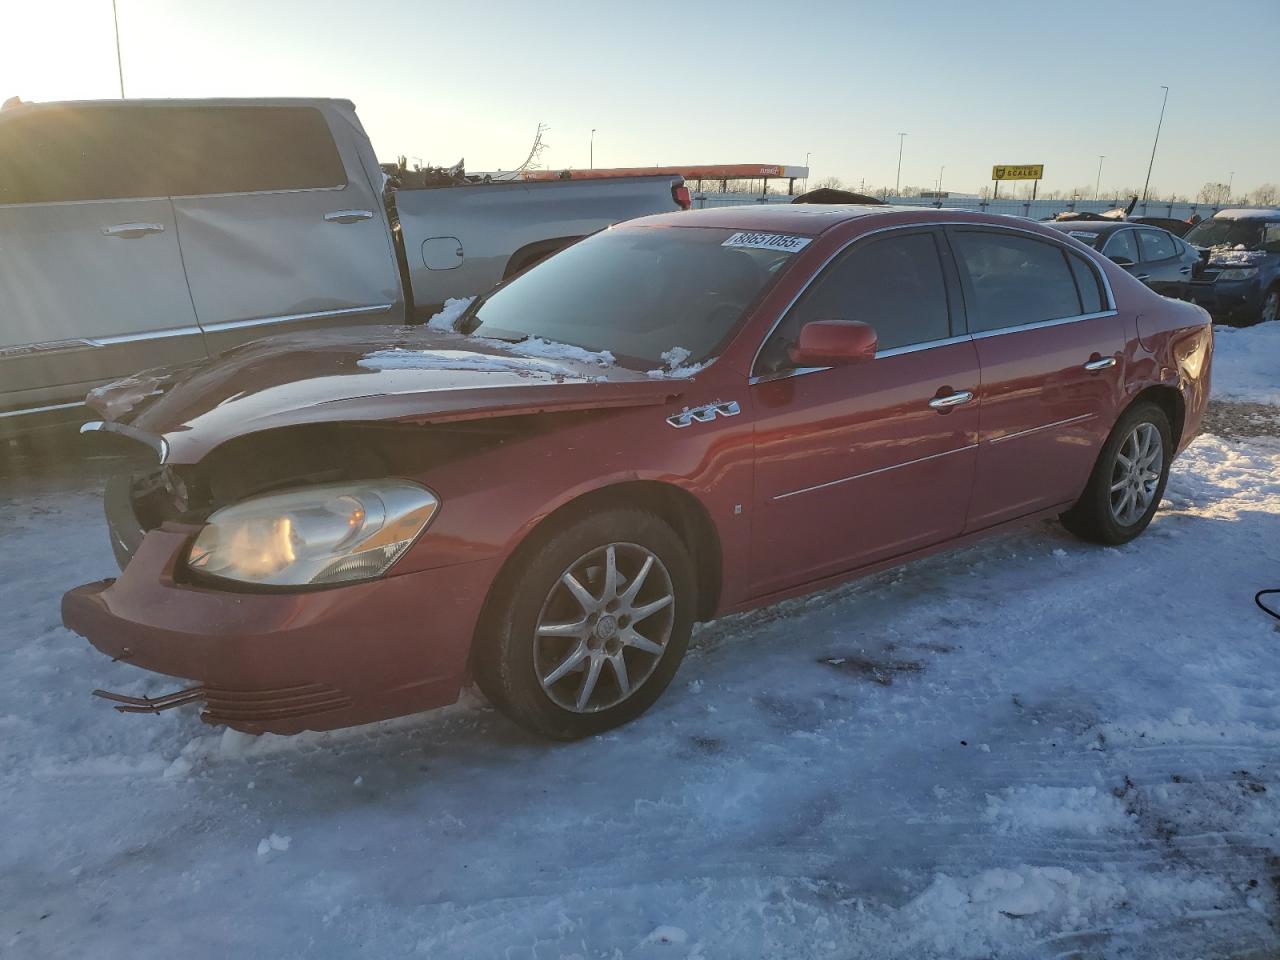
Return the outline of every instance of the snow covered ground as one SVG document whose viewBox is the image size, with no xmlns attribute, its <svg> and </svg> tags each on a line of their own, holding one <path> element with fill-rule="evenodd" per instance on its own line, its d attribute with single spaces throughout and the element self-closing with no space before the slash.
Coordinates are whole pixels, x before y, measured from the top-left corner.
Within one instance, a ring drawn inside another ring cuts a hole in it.
<svg viewBox="0 0 1280 960">
<path fill-rule="evenodd" d="M 0 934 L 0 957 L 165 957 L 711 958 L 1276 957 L 1280 943 L 1280 631 L 1250 601 L 1259 586 L 1280 586 L 1280 438 L 1204 436 L 1175 465 L 1164 507 L 1146 535 L 1119 550 L 1085 546 L 1052 523 L 812 597 L 704 626 L 672 689 L 644 719 L 607 736 L 566 746 L 529 739 L 475 698 L 448 710 L 329 736 L 254 740 L 201 725 L 193 712 L 123 717 L 87 695 L 97 685 L 140 694 L 172 686 L 106 660 L 58 624 L 63 589 L 113 572 L 97 500 L 104 464 L 0 460 Z M 1219 335 L 1215 388 L 1245 401 L 1280 402 L 1280 324 Z"/>
</svg>

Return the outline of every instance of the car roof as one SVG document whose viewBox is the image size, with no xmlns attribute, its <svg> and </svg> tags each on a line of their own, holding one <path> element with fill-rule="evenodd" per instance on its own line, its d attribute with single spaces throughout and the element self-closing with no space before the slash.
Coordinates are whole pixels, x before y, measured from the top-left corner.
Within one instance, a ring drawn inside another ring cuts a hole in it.
<svg viewBox="0 0 1280 960">
<path fill-rule="evenodd" d="M 1044 221 L 1046 225 L 1065 232 L 1084 232 L 1098 234 L 1110 233 L 1126 227 L 1137 227 L 1144 226 L 1150 228 L 1152 224 L 1141 224 L 1128 221 L 1074 220 L 1070 221 Z"/>
<path fill-rule="evenodd" d="M 1280 220 L 1280 209 L 1270 208 L 1247 209 L 1243 208 L 1240 209 L 1229 209 L 1220 211 L 1211 219 L 1220 220 L 1237 219 Z"/>
<path fill-rule="evenodd" d="M 1008 225 L 1015 220 L 1022 224 L 1034 221 L 1002 215 L 932 207 L 842 204 L 753 204 L 747 203 L 656 215 L 629 221 L 624 225 L 701 227 L 816 236 L 839 225 L 862 219 L 872 219 L 879 223 L 971 223 L 987 225 Z"/>
<path fill-rule="evenodd" d="M 340 98 L 267 97 L 263 98 L 150 98 L 50 101 L 24 101 L 0 112 L 0 116 L 50 109 L 75 108 L 139 107 L 298 106 L 311 106 L 336 105 L 354 109 L 352 101 Z"/>
</svg>

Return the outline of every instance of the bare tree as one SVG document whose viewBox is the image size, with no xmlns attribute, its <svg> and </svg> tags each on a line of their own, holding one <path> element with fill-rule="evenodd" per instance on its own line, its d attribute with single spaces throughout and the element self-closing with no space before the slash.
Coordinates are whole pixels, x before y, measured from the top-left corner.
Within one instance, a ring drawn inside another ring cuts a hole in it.
<svg viewBox="0 0 1280 960">
<path fill-rule="evenodd" d="M 1248 199 L 1250 203 L 1259 206 L 1275 206 L 1280 199 L 1280 187 L 1273 183 L 1264 183 L 1249 194 Z"/>
<path fill-rule="evenodd" d="M 829 189 L 842 190 L 846 188 L 841 178 L 835 176 L 829 176 L 814 183 L 810 189 Z"/>
<path fill-rule="evenodd" d="M 1215 205 L 1220 205 L 1230 201 L 1228 184 L 1212 182 L 1206 182 L 1197 194 L 1197 202 Z"/>
</svg>

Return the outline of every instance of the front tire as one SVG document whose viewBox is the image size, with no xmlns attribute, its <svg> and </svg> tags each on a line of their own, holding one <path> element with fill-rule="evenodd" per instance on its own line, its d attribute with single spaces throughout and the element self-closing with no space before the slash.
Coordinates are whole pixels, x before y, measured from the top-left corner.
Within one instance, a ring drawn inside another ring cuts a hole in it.
<svg viewBox="0 0 1280 960">
<path fill-rule="evenodd" d="M 692 626 L 696 587 L 692 564 L 685 546 L 667 523 L 645 510 L 621 508 L 585 515 L 534 539 L 520 551 L 496 589 L 476 636 L 472 661 L 477 683 L 497 708 L 522 727 L 554 739 L 571 740 L 593 735 L 628 722 L 646 711 L 669 685 L 687 648 Z"/>
<path fill-rule="evenodd" d="M 1065 528 L 1082 539 L 1108 545 L 1119 545 L 1132 540 L 1145 530 L 1158 508 L 1166 485 L 1173 452 L 1171 428 L 1167 416 L 1158 405 L 1144 400 L 1130 407 L 1117 422 L 1102 449 L 1085 490 L 1075 505 L 1060 518 Z"/>
</svg>

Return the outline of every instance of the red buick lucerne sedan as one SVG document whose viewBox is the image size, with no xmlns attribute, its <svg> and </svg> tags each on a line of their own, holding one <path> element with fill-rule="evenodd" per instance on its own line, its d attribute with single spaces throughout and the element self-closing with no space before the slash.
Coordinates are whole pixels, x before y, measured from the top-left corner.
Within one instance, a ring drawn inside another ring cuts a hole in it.
<svg viewBox="0 0 1280 960">
<path fill-rule="evenodd" d="M 200 701 L 206 720 L 253 733 L 335 728 L 446 705 L 470 678 L 511 719 L 554 739 L 587 736 L 633 719 L 653 704 L 675 675 L 695 622 L 777 601 L 1048 516 L 1087 540 L 1116 545 L 1141 534 L 1159 506 L 1172 458 L 1196 435 L 1209 390 L 1212 326 L 1202 308 L 1163 298 L 1062 231 L 1011 218 L 922 208 L 796 206 L 708 210 L 640 219 L 593 235 L 475 300 L 454 324 L 302 334 L 248 343 L 199 368 L 141 375 L 91 394 L 98 436 L 126 437 L 150 457 L 107 487 L 107 515 L 121 575 L 69 591 L 63 621 L 110 657 L 191 682 L 155 700 L 99 692 L 139 713 Z"/>
</svg>

